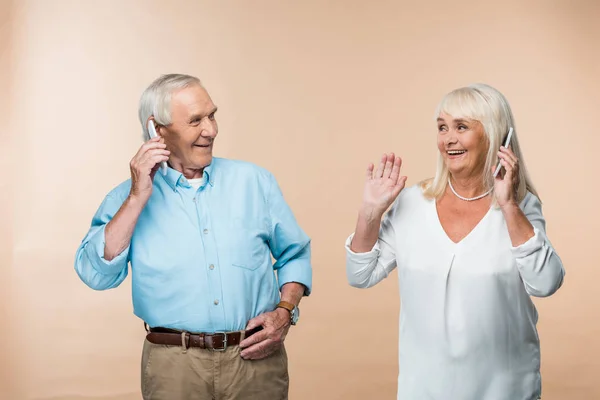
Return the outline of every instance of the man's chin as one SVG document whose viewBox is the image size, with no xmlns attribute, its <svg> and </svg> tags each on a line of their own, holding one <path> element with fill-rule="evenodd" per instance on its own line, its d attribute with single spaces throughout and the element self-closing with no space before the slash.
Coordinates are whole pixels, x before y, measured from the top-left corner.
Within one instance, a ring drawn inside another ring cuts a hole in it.
<svg viewBox="0 0 600 400">
<path fill-rule="evenodd" d="M 194 160 L 194 165 L 198 168 L 204 168 L 208 166 L 212 163 L 213 159 L 212 153 L 211 155 L 200 157 Z"/>
<path fill-rule="evenodd" d="M 204 167 L 208 166 L 212 163 L 213 159 L 213 158 L 212 154 L 203 159 L 203 165 Z"/>
</svg>

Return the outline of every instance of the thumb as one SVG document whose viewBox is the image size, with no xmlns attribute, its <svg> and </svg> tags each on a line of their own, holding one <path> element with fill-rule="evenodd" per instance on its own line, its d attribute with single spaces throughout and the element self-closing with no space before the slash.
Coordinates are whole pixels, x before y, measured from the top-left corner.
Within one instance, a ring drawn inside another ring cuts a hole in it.
<svg viewBox="0 0 600 400">
<path fill-rule="evenodd" d="M 250 330 L 263 325 L 264 322 L 264 318 L 263 314 L 260 315 L 254 318 L 249 321 L 246 327 L 246 330 Z"/>
<path fill-rule="evenodd" d="M 161 165 L 160 163 L 156 163 L 152 169 L 151 168 L 150 174 L 150 178 L 153 180 L 155 176 Z"/>
<path fill-rule="evenodd" d="M 401 176 L 399 180 L 398 181 L 397 185 L 401 187 L 403 189 L 405 187 L 407 179 L 407 176 Z"/>
<path fill-rule="evenodd" d="M 404 188 L 406 183 L 407 177 L 404 176 L 400 178 L 397 183 L 393 188 L 392 193 L 392 200 L 395 200 L 396 198 Z"/>
</svg>

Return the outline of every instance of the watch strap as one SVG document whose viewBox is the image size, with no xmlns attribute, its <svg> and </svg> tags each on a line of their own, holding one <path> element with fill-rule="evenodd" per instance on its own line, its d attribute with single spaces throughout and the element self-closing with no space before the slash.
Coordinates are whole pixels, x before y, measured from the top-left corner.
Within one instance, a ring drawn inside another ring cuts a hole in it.
<svg viewBox="0 0 600 400">
<path fill-rule="evenodd" d="M 277 308 L 283 308 L 287 310 L 291 313 L 292 313 L 295 307 L 292 303 L 287 302 L 283 301 L 281 301 L 277 304 Z"/>
</svg>

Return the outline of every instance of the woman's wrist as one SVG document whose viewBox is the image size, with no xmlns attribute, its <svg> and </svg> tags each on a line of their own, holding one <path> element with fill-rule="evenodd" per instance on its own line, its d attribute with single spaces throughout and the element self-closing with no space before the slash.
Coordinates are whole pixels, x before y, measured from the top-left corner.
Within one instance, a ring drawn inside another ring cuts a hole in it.
<svg viewBox="0 0 600 400">
<path fill-rule="evenodd" d="M 513 200 L 511 200 L 504 204 L 501 204 L 500 207 L 502 211 L 505 215 L 513 213 L 517 211 L 520 211 L 520 208 L 518 204 Z"/>
<path fill-rule="evenodd" d="M 367 205 L 362 205 L 359 211 L 359 219 L 361 219 L 369 225 L 375 223 L 380 224 L 383 214 L 374 207 Z"/>
</svg>

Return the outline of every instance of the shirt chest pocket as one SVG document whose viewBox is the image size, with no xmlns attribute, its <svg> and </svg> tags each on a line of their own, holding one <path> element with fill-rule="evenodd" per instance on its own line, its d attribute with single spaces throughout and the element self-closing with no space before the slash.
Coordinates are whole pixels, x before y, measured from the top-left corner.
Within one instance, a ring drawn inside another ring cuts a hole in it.
<svg viewBox="0 0 600 400">
<path fill-rule="evenodd" d="M 229 231 L 229 238 L 228 255 L 233 267 L 251 271 L 255 271 L 262 266 L 269 265 L 270 257 L 270 252 L 267 240 L 268 238 L 266 229 L 258 224 L 242 224 L 238 223 L 234 223 Z"/>
</svg>

